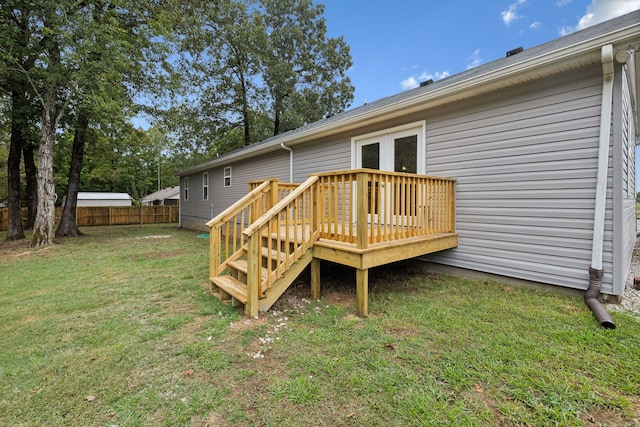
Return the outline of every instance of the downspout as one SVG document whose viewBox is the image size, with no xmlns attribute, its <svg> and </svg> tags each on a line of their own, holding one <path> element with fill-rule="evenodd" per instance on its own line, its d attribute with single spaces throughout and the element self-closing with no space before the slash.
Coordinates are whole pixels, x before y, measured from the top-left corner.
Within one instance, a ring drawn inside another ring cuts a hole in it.
<svg viewBox="0 0 640 427">
<path fill-rule="evenodd" d="M 285 145 L 284 142 L 281 142 L 280 145 L 282 149 L 289 151 L 290 155 L 289 156 L 289 183 L 293 183 L 294 182 L 293 177 L 293 150 L 292 148 Z"/>
<path fill-rule="evenodd" d="M 613 58 L 613 48 L 610 44 L 601 47 L 601 52 L 603 75 L 603 87 L 601 109 L 599 144 L 594 216 L 591 266 L 589 270 L 589 285 L 584 296 L 585 302 L 601 326 L 607 329 L 615 329 L 616 327 L 608 313 L 598 300 L 604 273 L 602 264 L 603 252 L 605 215 L 607 185 L 608 165 L 613 92 L 613 79 L 614 75 Z"/>
</svg>

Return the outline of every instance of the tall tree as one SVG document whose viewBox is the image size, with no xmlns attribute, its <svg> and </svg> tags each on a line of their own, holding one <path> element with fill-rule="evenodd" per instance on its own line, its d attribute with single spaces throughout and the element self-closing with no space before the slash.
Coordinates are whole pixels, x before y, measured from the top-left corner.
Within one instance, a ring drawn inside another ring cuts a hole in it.
<svg viewBox="0 0 640 427">
<path fill-rule="evenodd" d="M 345 73 L 351 63 L 350 50 L 342 38 L 327 38 L 322 5 L 314 6 L 310 0 L 222 0 L 211 7 L 208 1 L 190 2 L 193 19 L 190 31 L 185 36 L 185 68 L 191 70 L 190 86 L 197 90 L 184 96 L 186 100 L 175 112 L 178 119 L 177 133 L 185 136 L 186 141 L 209 141 L 214 147 L 196 147 L 200 153 L 219 154 L 266 138 L 343 110 L 349 105 L 353 96 L 353 87 Z"/>
<path fill-rule="evenodd" d="M 128 131 L 127 119 L 136 109 L 135 94 L 146 93 L 151 98 L 161 97 L 172 89 L 173 72 L 168 72 L 167 59 L 172 52 L 170 48 L 173 35 L 170 30 L 180 17 L 170 2 L 149 0 L 107 1 L 98 1 L 86 12 L 95 31 L 88 35 L 86 59 L 83 64 L 84 76 L 90 77 L 81 84 L 85 88 L 75 100 L 74 108 L 76 117 L 65 204 L 56 236 L 61 237 L 77 236 L 81 234 L 76 225 L 75 214 L 84 156 L 84 149 L 89 134 L 96 135 L 88 131 L 90 126 Z"/>
<path fill-rule="evenodd" d="M 256 134 L 253 128 L 253 114 L 263 97 L 262 89 L 259 84 L 260 68 L 258 50 L 262 44 L 263 32 L 259 14 L 251 9 L 251 4 L 244 0 L 225 0 L 213 3 L 206 1 L 194 1 L 189 4 L 189 15 L 193 17 L 182 45 L 183 57 L 182 67 L 189 78 L 188 84 L 197 92 L 186 93 L 186 98 L 190 101 L 181 105 L 173 117 L 180 119 L 180 128 L 187 140 L 197 137 L 215 140 L 225 135 L 233 135 L 232 141 L 226 141 L 233 148 L 248 144 L 264 137 Z M 197 99 L 198 103 L 192 103 L 193 98 Z"/>
<path fill-rule="evenodd" d="M 264 11 L 264 25 L 266 32 L 266 46 L 262 52 L 264 77 L 271 98 L 270 108 L 273 119 L 273 134 L 275 135 L 344 110 L 353 100 L 353 87 L 345 73 L 352 64 L 349 47 L 342 38 L 327 38 L 323 4 L 314 5 L 311 0 L 260 0 Z"/>
<path fill-rule="evenodd" d="M 84 155 L 84 149 L 89 122 L 88 116 L 84 113 L 80 112 L 76 121 L 74 129 L 73 145 L 72 149 L 68 176 L 66 197 L 62 215 L 56 233 L 56 237 L 76 237 L 82 235 L 77 226 L 76 215 L 77 198 L 80 187 L 80 179 Z"/>
<path fill-rule="evenodd" d="M 90 123 L 98 124 L 102 122 L 123 123 L 126 112 L 132 111 L 132 96 L 135 90 L 151 83 L 144 76 L 154 69 L 162 69 L 162 62 L 158 63 L 159 55 L 166 54 L 166 48 L 148 49 L 162 44 L 163 31 L 171 27 L 166 20 L 172 3 L 161 0 L 123 0 L 119 1 L 97 0 L 82 2 L 74 0 L 47 0 L 26 4 L 17 0 L 9 0 L 7 23 L 25 7 L 28 13 L 29 52 L 34 59 L 31 67 L 26 67 L 15 39 L 2 38 L 0 48 L 3 62 L 12 73 L 23 77 L 41 109 L 38 154 L 38 207 L 32 242 L 33 247 L 50 244 L 53 238 L 54 208 L 56 197 L 53 172 L 53 150 L 58 129 L 63 117 L 73 110 L 76 121 L 74 126 L 77 131 L 76 146 L 71 164 L 69 192 L 77 194 L 78 175 L 82 164 L 82 142 Z M 75 210 L 68 207 L 58 235 L 73 235 L 78 233 L 71 216 Z M 75 194 L 67 194 L 71 204 L 75 203 Z"/>
<path fill-rule="evenodd" d="M 30 87 L 27 73 L 33 68 L 38 54 L 41 50 L 43 40 L 39 40 L 33 36 L 34 19 L 29 5 L 17 0 L 7 0 L 0 9 L 0 87 L 11 100 L 9 110 L 11 125 L 7 178 L 8 188 L 9 223 L 6 240 L 14 240 L 24 238 L 21 208 L 21 192 L 20 165 L 23 149 L 30 150 L 31 134 L 29 127 L 34 111 L 30 103 Z M 34 170 L 28 169 L 29 185 L 32 181 Z M 30 205 L 30 218 L 33 218 L 34 206 Z"/>
</svg>

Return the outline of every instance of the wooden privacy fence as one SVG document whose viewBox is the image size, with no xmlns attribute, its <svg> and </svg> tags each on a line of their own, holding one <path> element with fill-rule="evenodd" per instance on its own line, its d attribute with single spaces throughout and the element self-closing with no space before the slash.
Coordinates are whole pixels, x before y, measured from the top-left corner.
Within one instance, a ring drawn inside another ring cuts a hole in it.
<svg viewBox="0 0 640 427">
<path fill-rule="evenodd" d="M 179 219 L 179 206 L 131 206 L 129 207 L 76 207 L 76 224 L 81 227 L 84 226 L 106 226 L 136 224 L 145 224 L 176 223 Z M 0 211 L 0 231 L 5 231 L 8 227 L 8 208 L 2 208 Z M 63 207 L 58 207 L 55 211 L 55 223 L 58 223 L 62 214 Z M 23 223 L 26 223 L 27 215 L 27 209 L 22 207 L 22 215 Z"/>
</svg>

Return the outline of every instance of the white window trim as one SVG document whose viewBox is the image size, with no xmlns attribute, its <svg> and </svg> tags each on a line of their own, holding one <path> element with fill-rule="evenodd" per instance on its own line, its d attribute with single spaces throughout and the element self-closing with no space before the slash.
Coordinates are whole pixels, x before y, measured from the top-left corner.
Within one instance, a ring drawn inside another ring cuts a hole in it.
<svg viewBox="0 0 640 427">
<path fill-rule="evenodd" d="M 209 176 L 208 172 L 204 172 L 203 175 L 202 181 L 203 193 L 203 200 L 208 200 L 209 196 Z"/>
<path fill-rule="evenodd" d="M 223 183 L 224 187 L 231 187 L 232 185 L 232 170 L 231 166 L 228 166 L 223 168 Z M 228 186 L 227 183 L 227 177 L 229 180 Z M 228 174 L 227 176 L 227 172 L 228 170 Z"/>
<path fill-rule="evenodd" d="M 351 138 L 351 169 L 357 169 L 358 145 L 368 140 L 384 138 L 393 140 L 400 133 L 410 133 L 415 130 L 418 136 L 417 141 L 417 161 L 416 165 L 418 174 L 426 174 L 426 121 L 422 121 L 414 122 L 358 136 Z"/>
<path fill-rule="evenodd" d="M 183 184 L 184 184 L 183 197 L 185 201 L 189 200 L 188 195 L 189 197 L 189 178 L 187 175 L 184 179 Z"/>
</svg>

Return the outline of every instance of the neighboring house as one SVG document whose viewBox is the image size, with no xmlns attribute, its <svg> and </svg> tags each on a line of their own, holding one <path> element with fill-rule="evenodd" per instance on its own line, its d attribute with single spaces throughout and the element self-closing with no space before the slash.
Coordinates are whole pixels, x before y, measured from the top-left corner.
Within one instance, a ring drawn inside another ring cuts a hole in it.
<svg viewBox="0 0 640 427">
<path fill-rule="evenodd" d="M 126 193 L 95 192 L 78 192 L 77 205 L 79 207 L 107 207 L 128 206 L 132 206 L 132 197 Z"/>
<path fill-rule="evenodd" d="M 146 196 L 141 199 L 141 205 L 162 205 L 166 206 L 173 205 L 178 205 L 180 196 L 180 186 L 175 186 L 173 187 L 168 187 L 164 189 L 157 191 Z"/>
<path fill-rule="evenodd" d="M 604 273 L 602 292 L 618 296 L 623 293 L 636 236 L 636 182 L 635 157 L 639 126 L 640 10 L 451 76 L 296 129 L 180 172 L 181 182 L 181 227 L 206 231 L 205 223 L 247 193 L 249 181 L 277 177 L 283 182 L 302 182 L 312 173 L 361 168 L 376 168 L 456 178 L 456 231 L 459 236 L 458 247 L 423 257 L 435 266 L 486 273 L 513 279 L 584 290 L 589 282 L 589 269 L 601 256 Z"/>
</svg>

